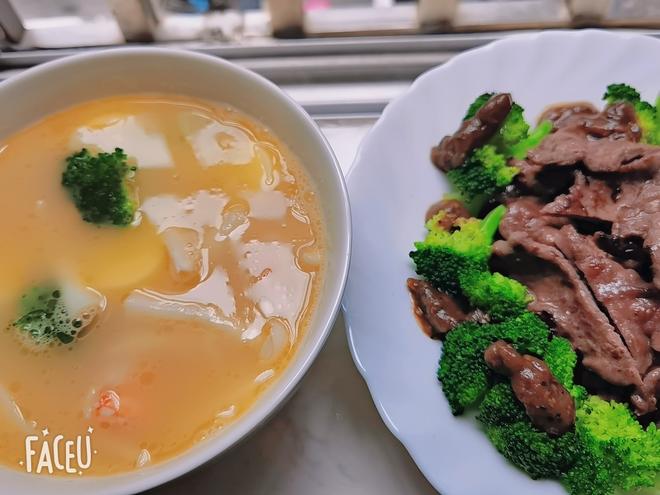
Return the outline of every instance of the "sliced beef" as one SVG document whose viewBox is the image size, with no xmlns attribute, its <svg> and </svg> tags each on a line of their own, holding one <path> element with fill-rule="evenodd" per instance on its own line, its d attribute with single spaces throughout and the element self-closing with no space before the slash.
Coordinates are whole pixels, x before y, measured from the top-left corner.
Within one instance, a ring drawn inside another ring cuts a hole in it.
<svg viewBox="0 0 660 495">
<path fill-rule="evenodd" d="M 643 262 L 649 253 L 653 266 L 655 286 L 660 288 L 660 172 L 646 179 L 637 175 L 631 175 L 614 187 L 604 180 L 586 176 L 580 172 L 575 172 L 575 183 L 566 194 L 560 195 L 542 209 L 542 213 L 610 223 L 613 237 L 621 245 L 627 243 L 632 247 L 636 238 L 643 239 L 644 254 L 638 251 L 636 258 L 640 270 L 644 269 Z"/>
<path fill-rule="evenodd" d="M 545 362 L 533 356 L 519 354 L 511 344 L 503 341 L 497 341 L 489 346 L 485 351 L 484 358 L 489 367 L 495 371 L 511 378 L 511 385 L 516 396 L 524 406 L 527 414 L 535 426 L 553 436 L 558 436 L 570 430 L 575 422 L 575 404 L 569 393 L 557 380 L 553 375 Z"/>
<path fill-rule="evenodd" d="M 568 193 L 556 197 L 554 201 L 544 206 L 541 211 L 544 214 L 608 222 L 612 223 L 616 217 L 617 205 L 612 187 L 605 181 L 585 176 L 581 171 L 575 171 L 575 181 Z"/>
<path fill-rule="evenodd" d="M 516 176 L 513 183 L 525 194 L 531 194 L 550 201 L 558 195 L 568 190 L 573 183 L 573 178 L 571 174 L 571 167 L 563 166 L 564 167 L 550 165 L 546 166 L 533 163 L 528 160 L 516 160 L 511 162 L 511 165 L 517 167 L 520 171 Z"/>
<path fill-rule="evenodd" d="M 629 185 L 626 192 L 621 194 L 622 197 L 612 229 L 612 234 L 621 237 L 640 237 L 644 239 L 644 246 L 650 254 L 653 272 L 653 284 L 660 289 L 660 172 L 657 172 L 653 177 L 641 182 Z"/>
<path fill-rule="evenodd" d="M 483 323 L 487 322 L 487 316 L 479 310 L 469 311 L 466 304 L 462 301 L 433 287 L 429 282 L 412 278 L 408 278 L 407 286 L 412 297 L 414 306 L 414 312 L 422 328 L 431 338 L 439 339 L 461 322 L 468 320 Z"/>
<path fill-rule="evenodd" d="M 651 346 L 656 352 L 660 353 L 660 327 L 654 330 L 651 336 Z"/>
<path fill-rule="evenodd" d="M 528 154 L 528 160 L 534 164 L 544 166 L 568 166 L 583 163 L 589 171 L 599 173 L 625 173 L 654 170 L 660 165 L 660 148 L 653 146 L 624 140 L 592 139 L 583 127 L 570 126 L 562 128 L 546 137 L 537 148 L 530 150 Z"/>
<path fill-rule="evenodd" d="M 626 140 L 636 142 L 640 141 L 641 137 L 641 129 L 637 121 L 636 113 L 634 107 L 628 103 L 623 102 L 607 106 L 605 110 L 591 117 L 585 118 L 582 125 L 588 132 L 590 137 L 607 138 L 611 140 Z"/>
<path fill-rule="evenodd" d="M 660 289 L 660 213 L 656 213 L 651 218 L 649 229 L 645 238 L 644 245 L 649 249 L 653 270 L 653 282 L 656 288 Z"/>
<path fill-rule="evenodd" d="M 657 403 L 660 396 L 660 367 L 656 367 L 647 373 L 640 388 L 631 398 L 632 403 L 639 415 L 648 414 L 657 410 Z"/>
<path fill-rule="evenodd" d="M 575 370 L 574 377 L 575 383 L 584 387 L 588 390 L 589 394 L 596 395 L 607 401 L 614 401 L 622 403 L 628 402 L 635 389 L 633 386 L 625 387 L 616 387 L 604 380 L 598 375 L 578 363 L 578 365 Z"/>
<path fill-rule="evenodd" d="M 619 103 L 606 107 L 604 111 L 599 111 L 590 103 L 578 102 L 557 105 L 549 108 L 539 117 L 539 122 L 546 120 L 552 121 L 554 130 L 571 127 L 582 128 L 591 139 L 609 138 L 613 140 L 625 140 L 636 142 L 641 140 L 641 130 L 637 121 L 635 109 L 629 103 Z"/>
<path fill-rule="evenodd" d="M 567 219 L 550 215 L 543 214 L 542 209 L 544 205 L 536 198 L 532 197 L 521 197 L 519 198 L 513 198 L 506 203 L 507 212 L 500 224 L 499 231 L 506 240 L 511 242 L 515 245 L 517 240 L 525 238 L 536 240 L 545 244 L 552 245 L 555 237 L 558 233 L 558 228 L 569 223 Z"/>
<path fill-rule="evenodd" d="M 643 239 L 635 237 L 629 237 L 625 238 L 599 232 L 594 236 L 599 247 L 614 257 L 620 263 L 627 268 L 635 269 L 645 281 L 651 280 L 650 271 L 650 267 L 651 263 L 649 254 L 643 245 Z"/>
<path fill-rule="evenodd" d="M 564 255 L 573 262 L 582 274 L 595 297 L 602 305 L 621 335 L 637 365 L 638 370 L 642 376 L 652 364 L 653 352 L 650 346 L 650 338 L 653 330 L 660 325 L 660 300 L 653 297 L 655 291 L 651 285 L 641 279 L 638 273 L 633 270 L 624 268 L 598 247 L 592 238 L 581 235 L 571 226 L 564 226 L 560 231 L 558 246 Z"/>
<path fill-rule="evenodd" d="M 596 112 L 592 105 L 570 104 L 549 109 L 540 119 L 553 121 L 554 131 L 541 142 L 539 146 L 529 152 L 527 158 L 514 163 L 521 171 L 516 180 L 534 194 L 545 196 L 549 184 L 556 193 L 570 175 L 558 168 L 583 164 L 592 172 L 629 172 L 637 170 L 647 170 L 656 166 L 660 161 L 657 148 L 639 143 L 640 130 L 635 118 L 634 110 L 630 105 L 622 104 L 611 106 L 603 112 Z"/>
<path fill-rule="evenodd" d="M 475 116 L 464 121 L 454 135 L 444 137 L 440 143 L 431 150 L 431 161 L 441 170 L 446 172 L 462 165 L 470 152 L 474 149 L 483 145 L 495 134 L 509 113 L 513 104 L 511 95 L 507 93 L 493 95 L 476 113 Z"/>
<path fill-rule="evenodd" d="M 654 215 L 660 212 L 660 178 L 649 178 L 649 179 L 622 183 L 617 199 L 618 206 L 612 229 L 612 234 L 619 237 L 638 237 L 643 238 L 647 233 L 651 219 Z"/>
<path fill-rule="evenodd" d="M 583 123 L 585 119 L 593 118 L 600 113 L 596 107 L 590 103 L 586 102 L 573 102 L 571 103 L 553 105 L 547 108 L 541 115 L 538 120 L 539 123 L 546 121 L 550 121 L 555 129 L 567 126 Z"/>
<path fill-rule="evenodd" d="M 442 229 L 447 230 L 451 229 L 459 218 L 469 218 L 471 215 L 462 202 L 456 199 L 443 199 L 433 204 L 427 211 L 425 218 L 427 222 L 433 217 L 444 210 L 445 214 L 439 221 L 439 225 Z"/>
<path fill-rule="evenodd" d="M 572 264 L 556 247 L 562 236 L 556 222 L 563 220 L 541 213 L 542 205 L 534 198 L 524 197 L 509 202 L 507 213 L 500 225 L 500 232 L 511 249 L 519 246 L 529 254 L 543 262 L 543 270 L 522 270 L 514 264 L 509 267 L 508 274 L 528 287 L 535 298 L 529 307 L 532 311 L 547 315 L 555 325 L 557 333 L 569 339 L 575 348 L 583 354 L 583 364 L 612 384 L 641 386 L 641 377 L 634 359 L 605 314 L 600 310 L 591 293 Z M 505 251 L 501 243 L 496 248 L 496 254 Z"/>
</svg>

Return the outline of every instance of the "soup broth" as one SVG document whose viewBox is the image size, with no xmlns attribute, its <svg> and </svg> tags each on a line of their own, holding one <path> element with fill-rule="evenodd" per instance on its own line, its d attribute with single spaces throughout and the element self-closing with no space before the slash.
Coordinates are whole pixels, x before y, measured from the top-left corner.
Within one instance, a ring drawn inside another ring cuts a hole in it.
<svg viewBox="0 0 660 495">
<path fill-rule="evenodd" d="M 231 107 L 169 95 L 130 95 L 89 102 L 51 116 L 0 142 L 0 326 L 0 463 L 20 470 L 25 458 L 25 435 L 63 435 L 66 440 L 89 434 L 94 453 L 88 473 L 103 475 L 128 471 L 167 459 L 231 424 L 245 412 L 284 369 L 295 351 L 314 305 L 324 266 L 323 232 L 315 194 L 295 156 L 262 124 Z M 121 148 L 137 170 L 131 184 L 139 205 L 133 224 L 127 227 L 99 226 L 84 221 L 66 189 L 61 184 L 66 157 L 83 148 L 97 154 Z M 71 342 L 39 343 L 14 324 L 20 313 L 20 299 L 32 286 L 56 286 L 97 299 L 98 310 Z"/>
</svg>

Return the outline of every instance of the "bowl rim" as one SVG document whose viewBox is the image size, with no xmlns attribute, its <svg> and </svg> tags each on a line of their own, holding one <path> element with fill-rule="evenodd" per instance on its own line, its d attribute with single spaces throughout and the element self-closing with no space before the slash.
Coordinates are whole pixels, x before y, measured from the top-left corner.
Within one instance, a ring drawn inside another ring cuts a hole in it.
<svg viewBox="0 0 660 495">
<path fill-rule="evenodd" d="M 221 434 L 207 439 L 170 458 L 144 469 L 103 476 L 88 476 L 81 480 L 59 477 L 48 477 L 48 485 L 64 490 L 73 488 L 77 482 L 87 482 L 97 495 L 121 495 L 143 491 L 171 481 L 202 466 L 235 446 L 268 421 L 286 402 L 296 389 L 323 347 L 333 327 L 340 309 L 342 297 L 346 286 L 351 257 L 352 239 L 352 226 L 350 205 L 345 178 L 334 152 L 327 139 L 311 116 L 289 95 L 270 80 L 248 69 L 220 57 L 196 52 L 192 50 L 161 47 L 119 47 L 66 56 L 34 66 L 0 83 L 0 99 L 7 90 L 21 85 L 28 80 L 46 77 L 52 70 L 70 67 L 73 71 L 77 66 L 89 62 L 126 56 L 137 57 L 149 57 L 158 56 L 191 60 L 201 64 L 212 64 L 252 82 L 269 98 L 278 99 L 289 114 L 296 116 L 316 139 L 316 147 L 331 167 L 332 188 L 337 208 L 331 214 L 339 220 L 341 236 L 334 242 L 332 251 L 336 260 L 336 268 L 324 277 L 336 279 L 336 286 L 328 293 L 324 292 L 326 301 L 314 310 L 317 314 L 322 307 L 326 317 L 315 325 L 310 325 L 306 333 L 309 338 L 309 350 L 304 354 L 298 348 L 282 373 L 291 373 L 287 380 L 284 374 L 269 387 L 246 412 Z M 27 477 L 33 476 L 0 465 L 0 480 L 6 472 Z M 277 137 L 279 131 L 269 122 L 268 126 Z M 103 487 L 91 486 L 92 481 L 106 483 Z M 315 185 L 315 178 L 311 176 L 310 181 Z M 256 120 L 260 118 L 245 112 Z M 295 153 L 290 143 L 285 142 L 291 149 Z"/>
</svg>

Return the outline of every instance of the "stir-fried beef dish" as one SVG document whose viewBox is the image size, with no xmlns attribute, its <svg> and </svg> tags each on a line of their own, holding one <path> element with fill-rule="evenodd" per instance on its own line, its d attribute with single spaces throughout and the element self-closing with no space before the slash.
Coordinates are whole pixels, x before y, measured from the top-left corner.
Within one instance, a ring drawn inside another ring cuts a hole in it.
<svg viewBox="0 0 660 495">
<path fill-rule="evenodd" d="M 496 450 L 533 478 L 557 478 L 571 495 L 609 495 L 637 488 L 657 486 L 660 463 L 660 399 L 660 96 L 654 105 L 642 100 L 639 92 L 626 84 L 611 84 L 604 95 L 606 105 L 601 111 L 590 103 L 578 102 L 552 106 L 542 113 L 534 129 L 525 119 L 522 107 L 507 93 L 486 93 L 474 99 L 455 133 L 442 138 L 430 151 L 431 163 L 444 174 L 455 190 L 432 205 L 425 214 L 426 237 L 409 253 L 419 277 L 406 280 L 416 318 L 429 336 L 443 341 L 437 375 L 451 412 L 457 416 L 472 408 Z"/>
<path fill-rule="evenodd" d="M 642 132 L 635 107 L 629 102 L 611 103 L 601 111 L 591 104 L 579 102 L 553 106 L 542 114 L 539 121 L 551 123 L 548 134 L 522 157 L 507 156 L 508 165 L 518 169 L 506 194 L 500 197 L 506 209 L 493 242 L 489 264 L 495 271 L 523 284 L 531 295 L 527 308 L 541 317 L 549 326 L 553 334 L 568 339 L 579 356 L 577 378 L 581 367 L 613 388 L 602 396 L 625 396 L 637 416 L 657 417 L 660 381 L 660 147 L 642 141 Z M 514 105 L 510 94 L 494 94 L 450 136 L 445 136 L 431 152 L 432 162 L 444 172 L 461 168 L 474 150 L 493 141 Z M 489 322 L 488 312 L 469 307 L 464 296 L 422 280 L 408 279 L 408 286 L 414 302 L 415 313 L 433 338 L 441 338 L 460 323 L 468 321 Z M 439 201 L 428 210 L 426 221 L 450 233 L 471 216 L 467 205 L 454 198 Z M 512 356 L 516 349 L 506 349 Z"/>
</svg>

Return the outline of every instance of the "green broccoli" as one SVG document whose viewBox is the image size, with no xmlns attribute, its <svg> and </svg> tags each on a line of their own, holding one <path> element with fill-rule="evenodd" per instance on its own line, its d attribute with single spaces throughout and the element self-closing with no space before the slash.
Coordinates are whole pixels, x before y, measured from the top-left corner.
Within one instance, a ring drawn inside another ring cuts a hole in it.
<svg viewBox="0 0 660 495">
<path fill-rule="evenodd" d="M 516 167 L 508 165 L 509 159 L 514 158 L 520 159 L 525 157 L 530 149 L 536 147 L 552 129 L 552 123 L 543 121 L 531 134 L 529 124 L 525 121 L 522 107 L 514 102 L 509 113 L 496 133 L 484 146 L 474 149 L 468 156 L 463 165 L 448 172 L 447 177 L 465 200 L 471 202 L 478 198 L 487 198 L 511 183 L 520 170 Z M 470 106 L 466 115 L 465 119 L 472 117 L 476 112 L 493 94 L 485 93 L 477 98 Z"/>
<path fill-rule="evenodd" d="M 511 156 L 516 159 L 524 159 L 527 155 L 528 151 L 538 146 L 541 142 L 553 129 L 553 124 L 549 121 L 544 121 L 538 125 L 535 129 L 524 138 L 511 146 Z"/>
<path fill-rule="evenodd" d="M 522 421 L 528 420 L 524 407 L 515 396 L 511 386 L 508 382 L 496 383 L 487 393 L 484 398 L 479 407 L 479 412 L 477 419 L 487 426 L 503 426 Z"/>
<path fill-rule="evenodd" d="M 533 299 L 524 285 L 513 279 L 504 276 L 499 273 L 469 271 L 460 275 L 459 281 L 462 292 L 468 299 L 471 305 L 487 312 L 493 321 L 502 321 L 519 315 L 526 311 L 528 305 Z"/>
<path fill-rule="evenodd" d="M 485 425 L 487 435 L 495 447 L 512 463 L 525 471 L 533 478 L 559 478 L 571 495 L 611 495 L 617 491 L 654 486 L 660 469 L 660 431 L 652 424 L 644 429 L 633 416 L 626 405 L 603 400 L 596 396 L 588 396 L 584 388 L 574 384 L 573 375 L 577 357 L 569 341 L 556 336 L 548 342 L 549 331 L 538 317 L 530 312 L 501 324 L 478 325 L 473 323 L 462 324 L 447 336 L 438 374 L 449 402 L 456 415 L 483 396 L 477 419 Z M 530 421 L 508 382 L 499 382 L 487 391 L 492 378 L 483 359 L 483 352 L 491 342 L 499 339 L 508 340 L 520 351 L 542 356 L 555 376 L 577 399 L 576 429 L 558 437 L 552 437 L 536 429 Z"/>
<path fill-rule="evenodd" d="M 645 430 L 634 417 L 626 405 L 612 401 L 606 401 L 596 396 L 589 396 L 577 410 L 576 419 L 576 431 L 592 463 L 599 468 L 596 472 L 606 487 L 609 479 L 610 489 L 601 493 L 607 494 L 612 493 L 617 489 L 630 490 L 634 488 L 655 486 L 657 474 L 660 470 L 660 432 L 653 423 Z M 577 493 L 582 493 L 577 489 L 580 485 L 587 486 L 594 475 L 594 469 L 579 465 L 567 478 L 567 484 Z"/>
<path fill-rule="evenodd" d="M 61 292 L 59 288 L 49 285 L 35 287 L 26 292 L 21 298 L 18 311 L 19 317 L 13 322 L 13 326 L 31 338 L 32 343 L 39 345 L 47 345 L 58 342 L 65 344 L 71 343 L 74 339 L 78 329 L 82 326 L 82 322 L 77 320 L 72 321 L 61 298 Z"/>
<path fill-rule="evenodd" d="M 634 417 L 626 405 L 615 402 L 608 402 L 596 396 L 589 396 L 583 386 L 575 385 L 573 377 L 577 356 L 568 340 L 555 336 L 549 344 L 543 356 L 553 374 L 567 389 L 575 399 L 577 404 L 576 419 L 576 439 L 578 451 L 577 462 L 566 474 L 562 481 L 572 495 L 609 495 L 620 489 L 629 490 L 633 488 L 654 486 L 657 474 L 660 469 L 660 433 L 652 423 L 645 431 Z"/>
<path fill-rule="evenodd" d="M 487 435 L 493 444 L 509 461 L 529 474 L 532 479 L 549 478 L 558 478 L 571 469 L 579 454 L 579 446 L 574 432 L 570 431 L 556 438 L 534 428 L 528 419 L 507 425 L 487 427 Z"/>
<path fill-rule="evenodd" d="M 636 89 L 626 84 L 620 83 L 615 83 L 607 86 L 605 94 L 603 96 L 603 100 L 607 101 L 607 103 L 612 104 L 619 102 L 628 102 L 632 104 L 640 103 L 641 99 L 641 95 Z"/>
<path fill-rule="evenodd" d="M 488 93 L 484 93 L 477 97 L 470 105 L 463 119 L 464 121 L 474 117 L 477 112 L 495 93 L 490 92 Z"/>
<path fill-rule="evenodd" d="M 557 379 L 567 390 L 575 400 L 579 403 L 586 398 L 587 393 L 584 387 L 574 384 L 574 371 L 577 361 L 577 355 L 571 344 L 567 339 L 560 337 L 554 337 L 550 342 L 543 357 L 551 372 Z"/>
<path fill-rule="evenodd" d="M 460 324 L 448 334 L 444 343 L 438 370 L 438 377 L 442 384 L 444 393 L 454 414 L 459 415 L 468 407 L 476 403 L 484 394 L 488 388 L 492 373 L 486 365 L 483 355 L 489 345 L 498 340 L 504 340 L 511 343 L 520 352 L 543 355 L 549 339 L 549 329 L 538 316 L 529 311 L 519 316 L 501 323 L 479 325 L 471 322 Z"/>
<path fill-rule="evenodd" d="M 576 462 L 570 469 L 561 479 L 563 485 L 571 495 L 611 495 L 615 489 L 610 474 L 608 464 L 602 456 L 594 456 L 580 441 L 578 436 L 578 445 L 577 443 L 578 454 Z"/>
<path fill-rule="evenodd" d="M 448 172 L 447 177 L 465 200 L 471 201 L 480 196 L 490 197 L 499 190 L 510 184 L 515 176 L 519 171 L 517 167 L 508 166 L 506 157 L 497 151 L 495 145 L 486 145 L 474 150 L 462 166 Z"/>
<path fill-rule="evenodd" d="M 485 425 L 487 435 L 496 448 L 512 463 L 525 471 L 534 479 L 545 478 L 557 478 L 572 469 L 580 452 L 580 445 L 573 431 L 556 438 L 538 430 L 532 425 L 523 406 L 516 397 L 510 384 L 506 382 L 497 384 L 488 391 L 481 403 L 477 419 Z"/>
<path fill-rule="evenodd" d="M 524 111 L 522 107 L 514 102 L 506 118 L 494 136 L 490 139 L 489 144 L 493 145 L 497 150 L 501 154 L 508 158 L 512 157 L 514 148 L 518 143 L 524 140 L 528 137 L 530 126 L 525 120 L 523 113 Z"/>
<path fill-rule="evenodd" d="M 438 288 L 455 295 L 459 290 L 459 276 L 472 270 L 479 271 L 487 270 L 487 262 L 490 255 L 493 238 L 498 228 L 499 223 L 506 211 L 505 207 L 500 205 L 489 213 L 483 220 L 472 218 L 461 222 L 458 229 L 451 233 L 442 229 L 437 226 L 437 219 L 433 218 L 427 222 L 428 234 L 424 241 L 415 243 L 416 250 L 411 252 L 410 256 L 416 265 L 416 272 L 425 278 Z"/>
<path fill-rule="evenodd" d="M 617 83 L 608 85 L 603 98 L 608 104 L 613 104 L 621 102 L 628 102 L 634 107 L 638 122 L 642 131 L 642 141 L 651 144 L 660 145 L 660 115 L 657 110 L 658 104 L 658 100 L 655 107 L 649 103 L 642 100 L 639 92 L 634 88 L 626 84 Z"/>
<path fill-rule="evenodd" d="M 100 153 L 94 157 L 86 148 L 66 158 L 66 167 L 62 175 L 61 183 L 68 191 L 84 221 L 97 224 L 108 224 L 118 226 L 125 226 L 132 223 L 137 206 L 129 190 L 128 184 L 131 177 L 135 171 L 137 167 L 128 165 L 126 154 L 117 147 L 113 153 Z"/>
</svg>

